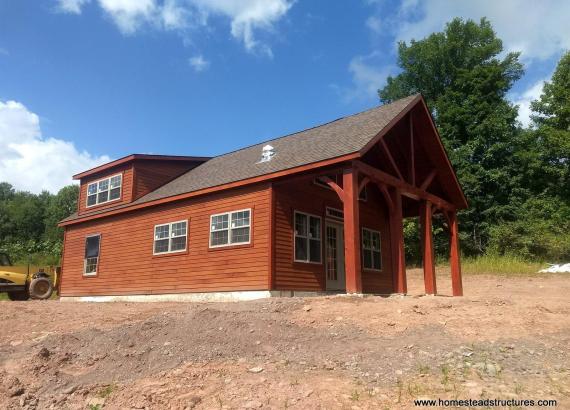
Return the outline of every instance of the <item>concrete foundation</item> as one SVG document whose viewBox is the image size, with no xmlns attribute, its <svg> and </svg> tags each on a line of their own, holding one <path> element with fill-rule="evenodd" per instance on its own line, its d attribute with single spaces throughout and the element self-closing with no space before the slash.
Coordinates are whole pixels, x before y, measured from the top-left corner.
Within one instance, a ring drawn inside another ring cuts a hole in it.
<svg viewBox="0 0 570 410">
<path fill-rule="evenodd" d="M 215 292 L 193 293 L 160 294 L 144 295 L 123 295 L 101 296 L 62 296 L 59 301 L 65 302 L 69 301 L 76 302 L 223 302 L 246 301 L 274 297 L 305 297 L 331 295 L 337 293 L 325 292 L 293 291 L 232 291 L 228 292 Z"/>
</svg>

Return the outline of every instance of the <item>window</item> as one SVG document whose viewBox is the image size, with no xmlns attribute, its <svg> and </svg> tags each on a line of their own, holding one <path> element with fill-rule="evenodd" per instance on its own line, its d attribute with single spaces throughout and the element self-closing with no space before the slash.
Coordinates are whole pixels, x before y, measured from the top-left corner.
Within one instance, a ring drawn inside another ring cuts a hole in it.
<svg viewBox="0 0 570 410">
<path fill-rule="evenodd" d="M 299 212 L 295 212 L 294 217 L 295 221 L 294 258 L 296 262 L 302 262 L 321 263 L 321 218 L 319 217 Z"/>
<path fill-rule="evenodd" d="M 340 220 L 343 220 L 344 218 L 344 211 L 342 210 L 330 207 L 326 207 L 326 215 L 328 218 L 332 218 Z"/>
<path fill-rule="evenodd" d="M 88 184 L 87 193 L 87 207 L 103 203 L 114 201 L 120 199 L 121 193 L 122 175 L 118 174 L 105 179 L 104 179 Z"/>
<path fill-rule="evenodd" d="M 332 191 L 332 189 L 326 182 L 325 183 L 321 177 L 318 177 L 313 180 L 314 184 L 324 188 L 331 189 Z M 332 175 L 327 175 L 330 179 L 338 185 L 339 185 L 339 180 L 343 178 L 339 178 L 340 174 L 334 174 Z"/>
<path fill-rule="evenodd" d="M 180 221 L 158 225 L 154 226 L 154 239 L 153 254 L 161 254 L 185 251 L 187 242 L 187 221 Z"/>
<path fill-rule="evenodd" d="M 210 247 L 219 247 L 224 246 L 250 243 L 251 215 L 251 210 L 247 209 L 214 215 L 211 216 L 210 233 Z"/>
<path fill-rule="evenodd" d="M 100 235 L 94 235 L 86 237 L 85 244 L 84 270 L 84 276 L 93 276 L 97 274 L 99 256 L 100 246 Z"/>
<path fill-rule="evenodd" d="M 364 228 L 362 230 L 362 244 L 363 264 L 363 268 L 366 269 L 376 270 L 381 271 L 381 239 L 380 232 Z"/>
</svg>

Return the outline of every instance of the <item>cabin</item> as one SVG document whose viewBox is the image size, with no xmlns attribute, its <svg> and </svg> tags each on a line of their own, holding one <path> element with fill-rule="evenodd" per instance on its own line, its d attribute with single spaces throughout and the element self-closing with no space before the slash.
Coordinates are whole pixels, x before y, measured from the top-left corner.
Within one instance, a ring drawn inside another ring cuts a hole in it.
<svg viewBox="0 0 570 410">
<path fill-rule="evenodd" d="M 363 294 L 407 294 L 403 231 L 403 218 L 419 217 L 421 224 L 425 294 L 437 294 L 433 249 L 432 217 L 438 215 L 445 219 L 449 233 L 452 295 L 462 296 L 457 211 L 467 207 L 467 202 L 446 153 L 423 96 L 413 95 L 403 99 L 302 131 L 212 158 L 187 156 L 131 155 L 75 175 L 81 184 L 77 212 L 60 222 L 65 231 L 60 294 L 63 300 L 244 300 L 264 297 L 334 293 Z"/>
</svg>

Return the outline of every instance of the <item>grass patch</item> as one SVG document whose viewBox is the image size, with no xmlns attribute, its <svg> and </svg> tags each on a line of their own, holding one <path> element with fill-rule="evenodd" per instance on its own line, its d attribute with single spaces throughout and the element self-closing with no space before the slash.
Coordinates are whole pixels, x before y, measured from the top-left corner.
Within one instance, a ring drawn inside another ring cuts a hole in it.
<svg viewBox="0 0 570 410">
<path fill-rule="evenodd" d="M 463 273 L 475 275 L 480 274 L 514 276 L 521 276 L 538 275 L 538 271 L 548 266 L 545 262 L 530 262 L 521 258 L 513 256 L 505 256 L 485 255 L 478 257 L 464 257 L 461 261 L 461 268 Z"/>
</svg>

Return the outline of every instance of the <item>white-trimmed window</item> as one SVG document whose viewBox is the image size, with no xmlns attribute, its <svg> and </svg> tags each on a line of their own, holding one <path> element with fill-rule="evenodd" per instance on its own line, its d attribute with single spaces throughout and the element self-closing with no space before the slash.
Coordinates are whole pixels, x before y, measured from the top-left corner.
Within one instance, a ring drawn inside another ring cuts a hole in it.
<svg viewBox="0 0 570 410">
<path fill-rule="evenodd" d="M 88 184 L 87 191 L 87 207 L 117 200 L 121 198 L 122 174 L 118 174 L 113 176 L 97 181 Z"/>
<path fill-rule="evenodd" d="M 375 270 L 379 271 L 382 269 L 381 254 L 381 236 L 379 231 L 371 230 L 363 227 L 362 232 L 362 247 L 363 267 L 364 269 Z"/>
<path fill-rule="evenodd" d="M 155 225 L 154 230 L 154 235 L 153 254 L 164 254 L 185 251 L 187 244 L 187 220 L 183 221 L 179 221 L 165 224 Z"/>
<path fill-rule="evenodd" d="M 101 235 L 98 234 L 94 235 L 86 236 L 85 243 L 84 270 L 84 276 L 94 276 L 97 274 L 100 249 L 100 241 Z"/>
<path fill-rule="evenodd" d="M 294 246 L 294 259 L 296 262 L 317 263 L 321 263 L 321 218 L 317 216 L 312 215 L 301 212 L 295 211 L 294 216 L 294 227 L 295 231 Z"/>
<path fill-rule="evenodd" d="M 232 245 L 249 244 L 251 237 L 251 209 L 246 209 L 219 214 L 211 215 L 210 226 L 210 248 Z"/>
</svg>

